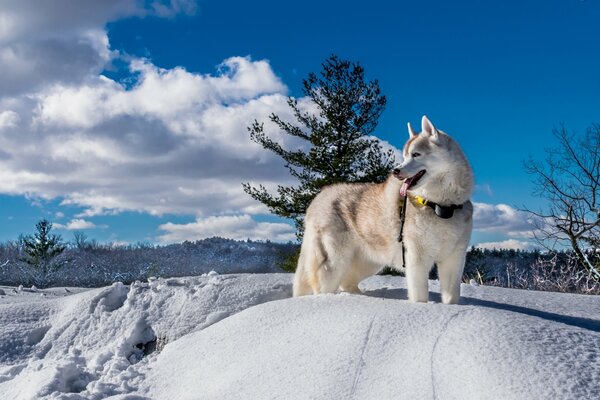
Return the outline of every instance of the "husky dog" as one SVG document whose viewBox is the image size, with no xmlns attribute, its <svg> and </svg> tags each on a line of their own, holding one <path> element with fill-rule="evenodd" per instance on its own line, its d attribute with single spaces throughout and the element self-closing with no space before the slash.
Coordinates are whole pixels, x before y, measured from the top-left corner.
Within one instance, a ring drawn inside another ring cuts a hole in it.
<svg viewBox="0 0 600 400">
<path fill-rule="evenodd" d="M 408 286 L 408 297 L 413 302 L 428 302 L 428 275 L 435 262 L 438 268 L 443 303 L 457 303 L 460 296 L 460 285 L 468 244 L 471 236 L 473 207 L 469 200 L 474 184 L 472 169 L 458 144 L 448 135 L 436 129 L 427 117 L 423 116 L 421 134 L 416 134 L 409 123 L 409 139 L 403 149 L 404 161 L 395 167 L 385 182 L 380 184 L 338 184 L 325 187 L 310 204 L 305 217 L 305 232 L 294 280 L 294 296 L 334 292 L 338 290 L 360 294 L 359 282 L 381 270 L 386 265 L 401 269 L 404 265 Z M 401 207 L 406 204 L 401 239 Z"/>
</svg>

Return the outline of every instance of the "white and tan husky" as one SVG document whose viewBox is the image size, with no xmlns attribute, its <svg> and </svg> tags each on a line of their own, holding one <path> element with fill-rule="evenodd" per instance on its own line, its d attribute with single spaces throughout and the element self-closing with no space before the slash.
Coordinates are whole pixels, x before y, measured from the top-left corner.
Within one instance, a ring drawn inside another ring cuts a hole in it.
<svg viewBox="0 0 600 400">
<path fill-rule="evenodd" d="M 438 267 L 443 303 L 457 303 L 460 296 L 460 283 L 464 267 L 466 251 L 471 237 L 473 207 L 469 200 L 474 186 L 472 169 L 457 142 L 436 127 L 423 115 L 421 134 L 416 134 L 408 123 L 409 139 L 403 149 L 404 162 L 396 166 L 386 181 L 380 184 L 338 184 L 325 187 L 310 204 L 305 217 L 305 232 L 294 282 L 294 296 L 334 292 L 338 290 L 359 293 L 358 283 L 381 270 L 386 265 L 399 268 L 405 265 L 409 300 L 419 302 L 428 302 L 428 275 L 434 264 Z M 401 244 L 399 240 L 401 222 L 399 209 L 407 195 L 405 221 Z"/>
</svg>

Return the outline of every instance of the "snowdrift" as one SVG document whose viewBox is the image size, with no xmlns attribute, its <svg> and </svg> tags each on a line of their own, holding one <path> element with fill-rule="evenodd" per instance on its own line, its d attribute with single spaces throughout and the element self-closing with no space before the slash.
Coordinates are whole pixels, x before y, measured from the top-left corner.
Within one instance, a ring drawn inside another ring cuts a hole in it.
<svg viewBox="0 0 600 400">
<path fill-rule="evenodd" d="M 462 285 L 463 304 L 454 306 L 440 305 L 436 282 L 431 282 L 431 304 L 415 304 L 407 302 L 404 278 L 376 276 L 363 282 L 364 296 L 343 294 L 291 298 L 291 274 L 236 275 L 214 275 L 201 277 L 164 279 L 125 286 L 121 284 L 77 293 L 74 288 L 26 292 L 4 287 L 5 296 L 0 296 L 0 398 L 21 399 L 222 399 L 231 398 L 254 399 L 564 399 L 599 398 L 600 389 L 600 297 L 558 294 Z"/>
</svg>

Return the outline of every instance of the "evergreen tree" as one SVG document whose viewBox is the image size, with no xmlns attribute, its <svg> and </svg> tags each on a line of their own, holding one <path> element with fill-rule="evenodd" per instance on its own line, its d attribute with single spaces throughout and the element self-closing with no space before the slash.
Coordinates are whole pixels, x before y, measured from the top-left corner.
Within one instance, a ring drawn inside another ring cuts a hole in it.
<svg viewBox="0 0 600 400">
<path fill-rule="evenodd" d="M 26 256 L 22 260 L 37 270 L 42 277 L 46 277 L 52 267 L 56 268 L 60 267 L 60 264 L 52 265 L 52 261 L 65 250 L 66 246 L 62 243 L 62 239 L 60 235 L 52 234 L 50 232 L 52 228 L 52 223 L 45 219 L 41 219 L 36 225 L 36 233 L 33 235 L 27 235 L 20 238 L 23 246 L 23 250 Z"/>
<path fill-rule="evenodd" d="M 378 140 L 369 135 L 375 130 L 378 120 L 386 105 L 386 98 L 380 92 L 377 80 L 364 82 L 364 70 L 359 64 L 345 61 L 332 54 L 322 65 L 320 76 L 311 72 L 303 82 L 303 94 L 312 100 L 318 111 L 318 116 L 301 110 L 296 99 L 291 97 L 287 101 L 298 123 L 290 123 L 273 114 L 268 118 L 283 132 L 307 142 L 306 150 L 286 150 L 277 142 L 266 135 L 263 122 L 254 121 L 248 129 L 252 140 L 283 158 L 291 175 L 298 179 L 299 186 L 278 186 L 276 194 L 270 194 L 262 184 L 256 188 L 247 183 L 243 184 L 245 192 L 268 207 L 272 213 L 295 221 L 298 238 L 302 236 L 304 215 L 309 204 L 324 186 L 344 182 L 383 182 L 394 165 L 394 156 L 391 150 L 384 152 Z"/>
</svg>

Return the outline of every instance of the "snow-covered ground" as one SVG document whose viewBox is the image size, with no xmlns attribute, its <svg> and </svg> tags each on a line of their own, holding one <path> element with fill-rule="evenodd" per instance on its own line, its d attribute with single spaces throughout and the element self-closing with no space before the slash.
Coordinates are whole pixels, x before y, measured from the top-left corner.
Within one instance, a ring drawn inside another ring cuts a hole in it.
<svg viewBox="0 0 600 400">
<path fill-rule="evenodd" d="M 99 289 L 56 288 L 41 291 L 0 287 L 0 399 L 314 399 L 600 399 L 600 297 L 523 291 L 491 287 L 462 285 L 462 305 L 440 305 L 436 282 L 429 283 L 433 301 L 428 304 L 408 303 L 404 278 L 378 275 L 363 282 L 364 296 L 343 294 L 291 298 L 291 274 L 257 274 L 223 275 L 212 274 L 201 277 L 160 279 L 126 286 L 118 283 Z"/>
</svg>

